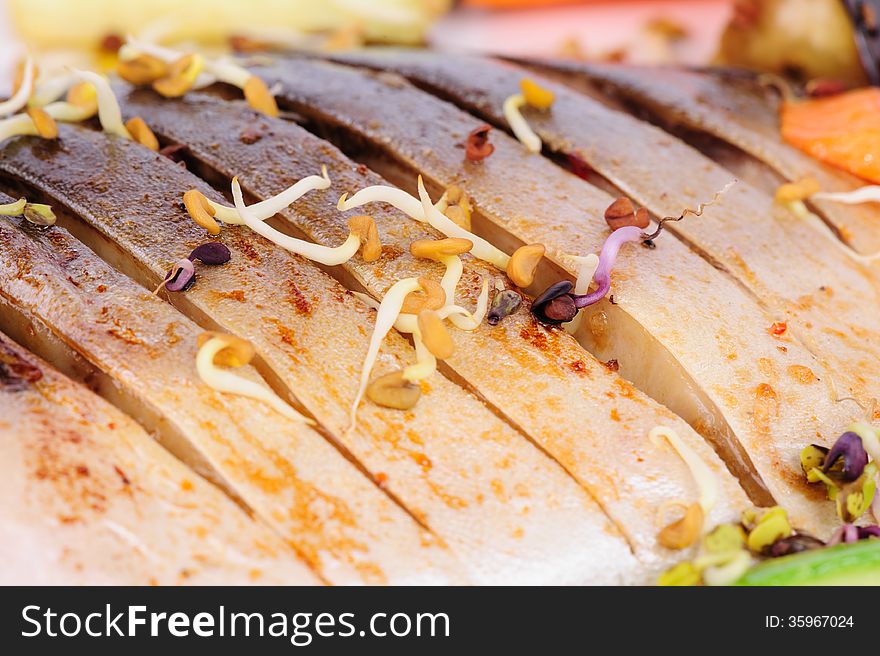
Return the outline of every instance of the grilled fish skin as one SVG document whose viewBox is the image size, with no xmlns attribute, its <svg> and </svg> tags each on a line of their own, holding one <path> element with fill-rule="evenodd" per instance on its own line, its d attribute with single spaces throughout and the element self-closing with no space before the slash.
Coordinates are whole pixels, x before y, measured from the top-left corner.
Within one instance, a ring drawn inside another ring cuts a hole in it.
<svg viewBox="0 0 880 656">
<path fill-rule="evenodd" d="M 0 460 L 4 474 L 0 479 L 0 492 L 4 501 L 0 510 L 0 585 L 40 585 L 255 584 L 314 585 L 320 581 L 289 546 L 261 522 L 254 520 L 216 488 L 167 453 L 132 419 L 0 334 Z"/>
<path fill-rule="evenodd" d="M 808 176 L 816 179 L 823 191 L 846 192 L 865 185 L 857 177 L 816 160 L 784 142 L 780 137 L 777 96 L 750 78 L 734 77 L 720 72 L 610 65 L 568 62 L 543 62 L 525 62 L 543 73 L 579 89 L 585 83 L 595 83 L 669 121 L 713 135 L 763 162 L 786 180 L 796 181 Z M 880 251 L 880 232 L 877 228 L 877 203 L 848 206 L 825 200 L 811 201 L 844 241 L 863 254 Z"/>
<path fill-rule="evenodd" d="M 667 502 L 691 498 L 696 494 L 689 472 L 674 451 L 660 452 L 645 439 L 650 429 L 659 424 L 670 425 L 714 468 L 723 488 L 724 502 L 713 512 L 712 523 L 732 518 L 747 503 L 741 490 L 711 450 L 685 423 L 648 399 L 579 348 L 566 333 L 537 326 L 526 307 L 494 327 L 485 325 L 470 333 L 452 329 L 457 352 L 446 362 L 454 376 L 465 380 L 552 455 L 592 492 L 635 547 L 636 556 L 658 568 L 680 557 L 656 546 L 657 509 Z M 322 244 L 338 244 L 347 234 L 347 216 L 334 210 L 338 193 L 387 182 L 369 170 L 350 161 L 335 148 L 296 125 L 263 117 L 240 105 L 194 94 L 169 103 L 144 90 L 120 91 L 120 101 L 128 114 L 141 116 L 167 141 L 185 144 L 199 171 L 226 181 L 237 173 L 244 188 L 256 199 L 269 196 L 327 165 L 333 188 L 304 196 L 281 215 L 295 230 Z M 378 228 L 386 254 L 378 264 L 367 264 L 357 257 L 344 265 L 346 273 L 378 299 L 399 278 L 415 276 L 441 277 L 442 267 L 409 256 L 409 245 L 414 239 L 437 238 L 439 234 L 391 209 L 376 205 L 356 210 L 370 212 Z M 473 308 L 483 276 L 501 281 L 504 277 L 467 257 L 459 302 Z M 248 145 L 241 145 L 240 134 L 249 133 Z"/>
<path fill-rule="evenodd" d="M 798 457 L 806 434 L 832 440 L 849 422 L 861 417 L 862 410 L 854 403 L 837 403 L 823 364 L 788 334 L 779 339 L 767 334 L 775 318 L 763 311 L 739 285 L 717 271 L 670 235 L 656 241 L 656 251 L 625 250 L 614 271 L 613 298 L 593 307 L 580 338 L 601 358 L 618 358 L 622 373 L 718 440 L 729 464 L 745 453 L 776 500 L 788 508 L 800 525 L 823 535 L 834 522 L 833 511 L 804 485 Z M 574 275 L 575 266 L 567 254 L 597 252 L 608 233 L 600 217 L 613 198 L 536 156 L 527 156 L 520 145 L 502 134 L 492 133 L 495 152 L 478 165 L 467 164 L 457 145 L 480 121 L 414 88 L 396 76 L 376 74 L 309 60 L 296 59 L 257 69 L 260 75 L 283 86 L 279 99 L 288 108 L 363 142 L 375 154 L 391 161 L 382 171 L 403 170 L 409 179 L 418 171 L 437 188 L 456 182 L 466 189 L 475 205 L 474 225 L 494 243 L 543 242 L 557 267 Z M 656 356 L 667 351 L 687 374 L 685 381 Z M 588 331 L 593 316 L 605 330 Z M 396 58 L 375 59 L 397 68 Z M 810 371 L 805 381 L 791 374 Z"/>
<path fill-rule="evenodd" d="M 150 415 L 145 422 L 163 436 L 169 449 L 214 478 L 280 534 L 326 581 L 338 584 L 367 583 L 445 583 L 467 581 L 456 559 L 311 428 L 288 420 L 262 404 L 242 397 L 216 393 L 201 382 L 194 367 L 199 329 L 176 310 L 108 266 L 58 226 L 42 232 L 4 220 L 0 224 L 0 295 L 10 307 L 0 323 L 27 322 L 35 343 L 51 344 L 53 336 L 92 364 L 122 396 L 132 415 Z M 236 372 L 258 381 L 254 372 L 243 369 Z"/>
<path fill-rule="evenodd" d="M 699 218 L 666 225 L 706 258 L 735 278 L 779 321 L 787 321 L 789 332 L 827 366 L 839 396 L 859 399 L 864 407 L 880 396 L 880 378 L 875 374 L 880 357 L 880 344 L 869 338 L 880 330 L 877 279 L 837 249 L 828 246 L 826 239 L 803 221 L 774 203 L 771 197 L 741 181 Z M 658 216 L 678 216 L 684 207 L 695 208 L 731 181 L 731 174 L 686 144 L 659 129 L 550 81 L 538 80 L 557 94 L 552 111 L 529 113 L 529 121 L 551 151 L 577 156 Z M 530 74 L 512 65 L 470 56 L 438 57 L 423 53 L 364 56 L 371 64 L 375 61 L 443 91 L 493 121 L 504 123 L 501 108 L 504 98 L 518 88 L 519 80 Z"/>
<path fill-rule="evenodd" d="M 418 405 L 407 414 L 366 404 L 360 410 L 357 429 L 349 432 L 349 411 L 374 320 L 373 313 L 317 268 L 239 227 L 222 232 L 221 239 L 233 254 L 228 266 L 201 269 L 199 281 L 190 291 L 168 297 L 204 322 L 250 339 L 263 362 L 262 373 L 287 390 L 376 477 L 384 478 L 387 489 L 448 544 L 466 566 L 468 576 L 477 583 L 604 583 L 645 580 L 621 537 L 588 495 L 564 471 L 457 385 L 437 376 Z M 76 126 L 61 126 L 60 144 L 17 138 L 4 145 L 1 167 L 5 174 L 55 198 L 57 209 L 65 208 L 82 218 L 68 224 L 112 262 L 152 287 L 173 263 L 206 238 L 179 204 L 184 191 L 195 187 L 217 202 L 225 200 L 191 173 L 139 145 Z M 376 375 L 414 360 L 412 348 L 397 334 L 386 339 Z"/>
</svg>

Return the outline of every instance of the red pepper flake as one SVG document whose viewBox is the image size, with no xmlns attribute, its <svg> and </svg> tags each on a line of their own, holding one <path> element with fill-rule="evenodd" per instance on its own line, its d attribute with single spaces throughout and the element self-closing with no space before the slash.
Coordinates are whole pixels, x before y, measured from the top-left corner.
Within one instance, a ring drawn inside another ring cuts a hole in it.
<svg viewBox="0 0 880 656">
<path fill-rule="evenodd" d="M 494 145 L 488 142 L 490 128 L 492 127 L 487 124 L 483 124 L 470 132 L 467 138 L 465 156 L 468 161 L 477 162 L 481 161 L 492 154 L 495 149 Z"/>
<path fill-rule="evenodd" d="M 849 91 L 847 85 L 841 81 L 833 79 L 815 79 L 809 81 L 805 86 L 805 91 L 808 96 L 815 98 L 833 96 Z"/>
<path fill-rule="evenodd" d="M 114 466 L 114 471 L 118 474 L 122 481 L 123 485 L 127 486 L 130 485 L 130 480 L 121 468 L 115 465 Z"/>
<path fill-rule="evenodd" d="M 602 363 L 609 371 L 616 372 L 619 370 L 619 365 L 618 360 L 614 359 L 611 359 Z"/>
<path fill-rule="evenodd" d="M 241 142 L 247 145 L 253 144 L 257 142 L 262 138 L 262 134 L 258 131 L 251 128 L 247 128 L 241 132 L 239 138 Z"/>
<path fill-rule="evenodd" d="M 184 144 L 171 144 L 159 149 L 159 154 L 172 160 L 179 163 L 183 161 L 188 147 Z"/>
<path fill-rule="evenodd" d="M 769 329 L 770 334 L 776 337 L 781 337 L 787 330 L 787 322 L 774 322 Z"/>
<path fill-rule="evenodd" d="M 268 50 L 270 46 L 269 44 L 243 35 L 231 35 L 228 40 L 230 48 L 237 53 L 249 53 Z"/>
<path fill-rule="evenodd" d="M 100 45 L 100 49 L 108 53 L 117 53 L 125 42 L 119 34 L 111 33 L 105 36 L 101 41 Z"/>
<path fill-rule="evenodd" d="M 589 180 L 593 171 L 592 167 L 579 157 L 572 154 L 568 154 L 567 157 L 569 168 L 573 174 L 585 180 Z"/>
</svg>

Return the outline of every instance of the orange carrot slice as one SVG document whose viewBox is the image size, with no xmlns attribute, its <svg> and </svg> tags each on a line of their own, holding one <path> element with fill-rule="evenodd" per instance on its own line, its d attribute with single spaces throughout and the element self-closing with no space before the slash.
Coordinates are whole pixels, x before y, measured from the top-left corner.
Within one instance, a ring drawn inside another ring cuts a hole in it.
<svg viewBox="0 0 880 656">
<path fill-rule="evenodd" d="M 783 139 L 816 158 L 876 183 L 880 183 L 880 88 L 870 87 L 828 97 L 802 101 L 791 101 L 783 103 L 781 109 L 781 128 Z"/>
</svg>

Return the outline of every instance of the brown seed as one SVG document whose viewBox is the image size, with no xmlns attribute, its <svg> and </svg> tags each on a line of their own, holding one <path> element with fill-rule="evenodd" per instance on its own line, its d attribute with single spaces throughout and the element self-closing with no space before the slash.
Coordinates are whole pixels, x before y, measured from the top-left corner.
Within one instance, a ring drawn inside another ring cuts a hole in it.
<svg viewBox="0 0 880 656">
<path fill-rule="evenodd" d="M 423 343 L 428 350 L 438 359 L 443 360 L 451 357 L 454 352 L 454 345 L 452 339 L 441 318 L 434 310 L 423 310 L 418 314 L 417 322 Z"/>
<path fill-rule="evenodd" d="M 461 205 L 449 205 L 443 213 L 458 226 L 468 231 L 471 231 L 471 220 L 470 213 Z"/>
<path fill-rule="evenodd" d="M 169 73 L 169 67 L 167 63 L 161 59 L 152 55 L 146 54 L 142 54 L 130 60 L 119 61 L 117 68 L 117 73 L 121 78 L 134 85 L 145 85 L 150 84 L 168 75 Z"/>
<path fill-rule="evenodd" d="M 461 238 L 447 238 L 436 240 L 426 239 L 416 240 L 410 244 L 410 253 L 415 257 L 438 261 L 443 257 L 460 255 L 469 251 L 473 248 L 473 243 L 469 240 Z"/>
<path fill-rule="evenodd" d="M 366 389 L 366 396 L 375 404 L 384 407 L 401 410 L 408 410 L 415 406 L 421 395 L 421 387 L 404 379 L 402 370 L 398 370 L 379 377 L 372 381 Z"/>
<path fill-rule="evenodd" d="M 135 117 L 125 122 L 125 126 L 135 141 L 145 146 L 151 150 L 159 152 L 159 143 L 154 134 L 141 117 Z"/>
<path fill-rule="evenodd" d="M 649 219 L 647 211 L 643 208 L 636 210 L 629 198 L 622 197 L 615 200 L 606 210 L 604 216 L 606 222 L 613 231 L 621 227 L 632 226 L 643 228 L 648 227 Z"/>
<path fill-rule="evenodd" d="M 213 207 L 209 204 L 206 197 L 200 192 L 194 189 L 186 192 L 183 197 L 183 201 L 187 211 L 193 220 L 199 225 L 204 228 L 212 235 L 218 235 L 220 232 L 220 226 L 213 218 L 215 211 Z"/>
<path fill-rule="evenodd" d="M 262 79 L 252 75 L 247 81 L 243 90 L 246 99 L 249 105 L 256 110 L 269 116 L 277 117 L 280 113 L 275 99 Z"/>
<path fill-rule="evenodd" d="M 462 200 L 463 196 L 463 191 L 460 186 L 456 185 L 450 185 L 446 190 L 447 200 L 450 205 L 458 204 Z"/>
<path fill-rule="evenodd" d="M 701 535 L 704 519 L 704 514 L 700 503 L 695 503 L 688 506 L 683 517 L 663 528 L 658 535 L 658 542 L 663 546 L 670 549 L 683 549 L 694 543 Z"/>
<path fill-rule="evenodd" d="M 377 260 L 381 257 L 382 251 L 382 247 L 377 228 L 375 223 L 371 216 L 365 215 L 353 216 L 349 221 L 349 225 L 352 233 L 358 236 L 361 240 L 360 252 L 365 262 L 372 262 Z"/>
<path fill-rule="evenodd" d="M 509 260 L 506 271 L 508 276 L 514 284 L 522 288 L 528 287 L 533 282 L 537 268 L 545 252 L 545 247 L 541 244 L 531 244 L 522 246 L 515 251 Z"/>
<path fill-rule="evenodd" d="M 401 313 L 406 314 L 417 314 L 423 310 L 427 309 L 432 310 L 437 310 L 443 307 L 446 302 L 446 296 L 445 292 L 439 283 L 427 278 L 419 277 L 418 281 L 423 291 L 412 292 L 406 296 L 402 305 Z"/>
<path fill-rule="evenodd" d="M 42 108 L 31 107 L 26 110 L 27 115 L 30 117 L 34 124 L 40 137 L 47 139 L 56 139 L 58 136 L 58 127 L 54 119 L 46 112 Z"/>
<path fill-rule="evenodd" d="M 224 333 L 211 331 L 207 331 L 198 335 L 197 344 L 200 349 L 209 341 L 216 338 L 223 342 L 224 348 L 217 353 L 214 358 L 214 364 L 221 366 L 234 367 L 240 367 L 250 363 L 255 354 L 255 350 L 250 342 L 235 335 Z"/>
</svg>

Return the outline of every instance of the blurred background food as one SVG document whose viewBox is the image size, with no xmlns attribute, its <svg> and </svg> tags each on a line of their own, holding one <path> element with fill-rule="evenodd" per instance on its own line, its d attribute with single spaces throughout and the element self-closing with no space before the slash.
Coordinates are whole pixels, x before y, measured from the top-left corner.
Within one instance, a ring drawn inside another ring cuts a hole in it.
<svg viewBox="0 0 880 656">
<path fill-rule="evenodd" d="M 75 0 L 0 0 L 0 90 L 8 91 L 14 65 L 26 50 L 36 54 L 44 68 L 75 64 L 109 67 L 116 49 L 128 33 L 161 43 L 191 46 L 209 50 L 246 51 L 263 46 L 306 48 L 344 48 L 366 43 L 421 45 L 519 55 L 531 55 L 655 64 L 723 64 L 789 75 L 801 81 L 817 78 L 834 78 L 853 86 L 865 81 L 853 38 L 852 22 L 841 0 L 253 0 Z"/>
</svg>

